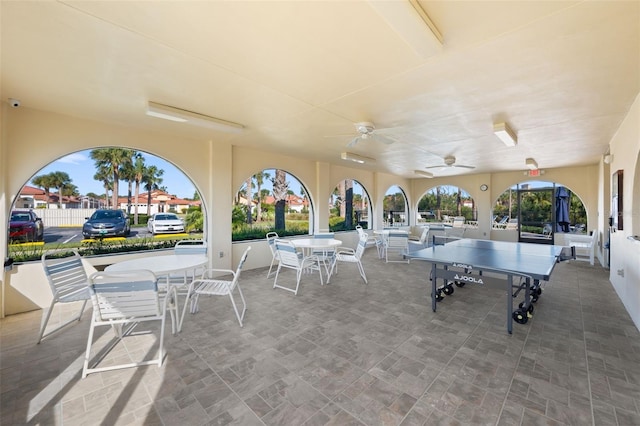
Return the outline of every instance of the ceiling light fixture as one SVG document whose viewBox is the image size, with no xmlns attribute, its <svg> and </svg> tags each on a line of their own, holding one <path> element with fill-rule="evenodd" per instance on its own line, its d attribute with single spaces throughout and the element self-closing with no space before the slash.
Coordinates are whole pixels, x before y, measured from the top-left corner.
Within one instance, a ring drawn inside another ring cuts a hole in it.
<svg viewBox="0 0 640 426">
<path fill-rule="evenodd" d="M 417 175 L 427 178 L 432 178 L 434 177 L 433 173 L 421 170 L 414 170 L 414 173 Z"/>
<path fill-rule="evenodd" d="M 505 123 L 495 123 L 494 126 L 494 133 L 506 146 L 510 147 L 514 147 L 517 143 L 517 136 L 515 132 Z"/>
<path fill-rule="evenodd" d="M 243 125 L 213 117 L 185 110 L 149 101 L 146 114 L 150 116 L 176 122 L 186 123 L 215 130 L 225 132 L 238 133 L 245 129 Z"/>
<path fill-rule="evenodd" d="M 538 163 L 532 158 L 527 158 L 525 161 L 526 167 L 531 170 L 537 170 L 538 168 Z"/>
<path fill-rule="evenodd" d="M 347 160 L 355 162 L 361 164 L 375 164 L 376 160 L 372 158 L 363 156 L 356 154 L 348 152 L 342 152 L 340 157 L 344 160 Z"/>
</svg>

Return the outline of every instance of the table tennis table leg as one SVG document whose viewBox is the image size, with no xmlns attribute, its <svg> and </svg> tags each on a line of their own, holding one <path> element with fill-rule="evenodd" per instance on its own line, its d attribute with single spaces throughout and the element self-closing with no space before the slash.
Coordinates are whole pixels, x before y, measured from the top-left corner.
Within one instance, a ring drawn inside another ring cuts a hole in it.
<svg viewBox="0 0 640 426">
<path fill-rule="evenodd" d="M 432 289 L 431 293 L 432 299 L 432 311 L 436 313 L 437 299 L 436 301 L 437 277 L 437 264 L 433 262 L 432 266 L 431 275 Z"/>
<path fill-rule="evenodd" d="M 507 292 L 507 329 L 509 334 L 512 334 L 512 328 L 513 320 L 512 316 L 513 310 L 513 275 L 509 274 L 507 278 L 508 291 Z"/>
</svg>

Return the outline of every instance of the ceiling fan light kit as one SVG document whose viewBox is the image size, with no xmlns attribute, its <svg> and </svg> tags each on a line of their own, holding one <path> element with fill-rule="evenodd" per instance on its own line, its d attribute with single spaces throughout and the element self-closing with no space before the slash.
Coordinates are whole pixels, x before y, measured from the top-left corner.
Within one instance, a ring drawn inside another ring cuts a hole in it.
<svg viewBox="0 0 640 426">
<path fill-rule="evenodd" d="M 506 123 L 502 122 L 503 123 L 498 123 L 494 124 L 494 133 L 506 146 L 511 147 L 516 146 L 517 142 L 517 135 Z"/>
<path fill-rule="evenodd" d="M 393 139 L 380 135 L 376 133 L 376 129 L 374 124 L 370 122 L 359 122 L 354 124 L 355 128 L 359 135 L 353 138 L 347 145 L 349 148 L 354 146 L 361 140 L 366 140 L 370 139 L 386 144 L 391 144 L 395 142 Z"/>
<path fill-rule="evenodd" d="M 346 152 L 342 152 L 340 157 L 344 160 L 352 161 L 361 164 L 375 164 L 376 160 L 372 158 L 359 155 L 354 153 Z"/>
<path fill-rule="evenodd" d="M 225 120 L 205 115 L 182 109 L 149 101 L 146 114 L 150 116 L 176 122 L 186 123 L 223 132 L 238 133 L 244 129 L 243 125 Z"/>
</svg>

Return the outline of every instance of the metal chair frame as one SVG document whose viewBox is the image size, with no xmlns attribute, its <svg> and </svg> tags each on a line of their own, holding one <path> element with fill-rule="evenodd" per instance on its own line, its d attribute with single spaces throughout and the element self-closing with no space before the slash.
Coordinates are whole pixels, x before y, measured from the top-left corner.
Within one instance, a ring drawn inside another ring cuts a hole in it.
<svg viewBox="0 0 640 426">
<path fill-rule="evenodd" d="M 203 273 L 202 278 L 194 280 L 190 286 L 183 310 L 178 329 L 181 330 L 185 312 L 187 308 L 187 303 L 191 302 L 191 313 L 194 314 L 199 310 L 198 302 L 201 295 L 214 296 L 229 296 L 236 316 L 241 327 L 243 327 L 243 321 L 247 306 L 245 299 L 239 284 L 240 275 L 250 250 L 252 246 L 248 246 L 243 254 L 237 267 L 236 271 L 224 269 L 208 269 Z M 240 313 L 233 295 L 236 288 L 242 302 L 242 312 Z M 222 280 L 215 277 L 223 275 L 232 275 L 232 280 Z"/>
<path fill-rule="evenodd" d="M 88 285 L 89 281 L 82 259 L 77 250 L 74 250 L 72 256 L 61 258 L 48 258 L 53 253 L 49 252 L 44 253 L 41 257 L 41 261 L 52 292 L 52 300 L 45 316 L 42 322 L 38 340 L 38 345 L 46 337 L 72 323 L 80 320 L 90 296 Z M 47 325 L 56 303 L 68 303 L 82 301 L 82 306 L 78 315 L 46 333 L 45 332 Z"/>
</svg>

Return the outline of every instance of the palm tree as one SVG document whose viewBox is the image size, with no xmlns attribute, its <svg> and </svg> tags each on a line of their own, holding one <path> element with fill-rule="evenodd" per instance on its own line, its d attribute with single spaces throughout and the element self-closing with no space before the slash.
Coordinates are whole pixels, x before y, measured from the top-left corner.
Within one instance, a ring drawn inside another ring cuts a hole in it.
<svg viewBox="0 0 640 426">
<path fill-rule="evenodd" d="M 354 229 L 353 222 L 353 180 L 347 178 L 344 182 L 344 188 L 345 200 L 344 204 L 345 208 L 344 210 L 345 214 L 345 218 L 344 229 Z"/>
<path fill-rule="evenodd" d="M 96 172 L 93 176 L 94 180 L 100 181 L 102 183 L 105 190 L 105 204 L 108 209 L 109 205 L 109 191 L 113 189 L 112 176 L 107 168 L 103 166 L 98 166 Z"/>
<path fill-rule="evenodd" d="M 112 183 L 113 181 L 112 203 L 114 208 L 117 208 L 119 193 L 120 167 L 128 162 L 130 162 L 134 154 L 134 150 L 123 148 L 103 148 L 99 149 L 91 150 L 90 157 L 95 161 L 96 168 L 101 167 L 108 169 L 113 178 Z"/>
<path fill-rule="evenodd" d="M 35 186 L 40 187 L 45 191 L 46 196 L 47 208 L 50 201 L 50 190 L 52 186 L 52 180 L 50 174 L 45 174 L 47 175 L 43 175 L 35 176 L 32 180 L 32 182 Z"/>
<path fill-rule="evenodd" d="M 50 176 L 50 181 L 51 187 L 58 189 L 58 204 L 59 208 L 62 208 L 62 189 L 67 185 L 71 184 L 72 179 L 70 177 L 66 172 L 57 171 L 49 174 Z"/>
<path fill-rule="evenodd" d="M 263 195 L 261 190 L 261 186 L 263 185 L 265 179 L 270 179 L 270 174 L 266 172 L 262 171 L 262 172 L 257 173 L 254 177 L 256 181 L 256 185 L 258 197 L 257 210 L 257 220 L 260 221 L 262 216 L 262 207 Z"/>
<path fill-rule="evenodd" d="M 135 184 L 134 213 L 134 224 L 138 225 L 138 215 L 139 193 L 141 183 L 146 173 L 147 169 L 144 157 L 138 153 L 135 158 L 133 165 L 134 179 Z"/>
<path fill-rule="evenodd" d="M 286 200 L 288 189 L 288 184 L 286 181 L 286 171 L 277 169 L 275 171 L 275 176 L 272 180 L 273 186 L 273 195 L 275 199 L 275 219 L 274 228 L 277 230 L 285 230 L 285 214 Z"/>
<path fill-rule="evenodd" d="M 250 225 L 252 224 L 252 178 L 250 175 L 246 182 L 246 189 L 245 193 L 246 205 L 246 223 Z"/>
<path fill-rule="evenodd" d="M 128 160 L 122 163 L 120 166 L 119 174 L 121 179 L 127 181 L 128 186 L 127 199 L 127 214 L 130 215 L 131 213 L 131 204 L 132 200 L 133 184 L 135 180 L 135 173 L 133 159 L 138 157 L 139 154 L 135 151 L 132 151 L 132 157 L 128 158 Z"/>
<path fill-rule="evenodd" d="M 161 169 L 158 169 L 154 164 L 146 168 L 146 173 L 143 177 L 142 182 L 147 193 L 147 216 L 150 216 L 151 212 L 151 191 L 157 189 L 163 180 L 161 177 L 165 171 Z"/>
</svg>

